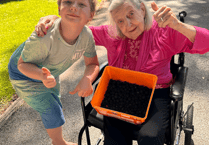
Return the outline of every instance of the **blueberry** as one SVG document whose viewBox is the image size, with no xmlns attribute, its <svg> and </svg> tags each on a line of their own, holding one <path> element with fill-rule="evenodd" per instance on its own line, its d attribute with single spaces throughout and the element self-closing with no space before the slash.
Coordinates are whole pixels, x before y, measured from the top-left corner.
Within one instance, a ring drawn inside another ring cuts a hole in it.
<svg viewBox="0 0 209 145">
<path fill-rule="evenodd" d="M 105 93 L 104 98 L 102 102 L 101 107 L 107 108 L 113 110 L 129 114 L 140 117 L 144 117 L 146 113 L 147 108 L 149 101 L 151 95 L 152 89 L 149 88 L 145 86 L 140 86 L 136 84 L 132 84 L 128 82 L 124 81 L 125 82 L 110 79 L 107 89 Z"/>
</svg>

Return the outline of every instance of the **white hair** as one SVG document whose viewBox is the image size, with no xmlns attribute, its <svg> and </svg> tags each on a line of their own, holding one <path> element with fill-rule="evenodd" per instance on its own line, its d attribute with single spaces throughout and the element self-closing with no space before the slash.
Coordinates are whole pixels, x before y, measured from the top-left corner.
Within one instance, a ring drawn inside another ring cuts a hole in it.
<svg viewBox="0 0 209 145">
<path fill-rule="evenodd" d="M 145 11 L 144 24 L 145 25 L 144 30 L 148 30 L 147 31 L 152 27 L 152 15 L 150 11 L 146 5 L 143 0 L 111 0 L 111 1 L 110 5 L 108 9 L 109 15 L 109 21 L 111 25 L 108 30 L 110 35 L 116 37 L 125 38 L 125 37 L 118 27 L 117 26 L 114 21 L 112 17 L 111 12 L 118 7 L 124 4 L 124 3 L 128 3 L 135 7 L 138 10 L 140 10 L 140 6 L 142 2 L 143 3 L 145 7 Z"/>
</svg>

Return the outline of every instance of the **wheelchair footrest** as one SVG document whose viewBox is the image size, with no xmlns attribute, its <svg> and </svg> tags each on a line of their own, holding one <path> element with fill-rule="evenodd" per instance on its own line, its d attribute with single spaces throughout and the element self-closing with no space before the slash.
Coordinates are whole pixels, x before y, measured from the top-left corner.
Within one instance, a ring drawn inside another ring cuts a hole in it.
<svg viewBox="0 0 209 145">
<path fill-rule="evenodd" d="M 185 133 L 189 133 L 193 134 L 194 132 L 194 126 L 191 127 L 193 128 L 188 128 L 184 127 L 183 129 Z"/>
</svg>

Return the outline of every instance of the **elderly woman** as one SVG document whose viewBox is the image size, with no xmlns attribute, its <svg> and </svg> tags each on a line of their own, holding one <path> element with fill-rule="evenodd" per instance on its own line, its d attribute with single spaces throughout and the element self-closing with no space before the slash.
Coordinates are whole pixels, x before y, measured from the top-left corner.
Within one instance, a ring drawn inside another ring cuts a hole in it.
<svg viewBox="0 0 209 145">
<path fill-rule="evenodd" d="M 209 31 L 206 29 L 186 24 L 179 21 L 169 7 L 165 6 L 158 8 L 155 2 L 152 3 L 152 8 L 155 12 L 153 18 L 144 2 L 140 0 L 112 0 L 109 9 L 110 16 L 112 21 L 112 25 L 90 26 L 93 34 L 96 45 L 104 46 L 107 50 L 108 60 L 110 66 L 112 66 L 127 69 L 154 74 L 158 76 L 158 80 L 147 119 L 142 125 L 133 125 L 117 119 L 108 117 L 104 117 L 105 129 L 104 133 L 105 135 L 104 145 L 131 145 L 132 143 L 131 137 L 129 132 L 133 130 L 138 131 L 138 137 L 137 142 L 141 145 L 164 145 L 165 131 L 169 123 L 169 108 L 170 100 L 169 96 L 170 86 L 173 82 L 173 78 L 170 69 L 170 61 L 173 55 L 183 52 L 204 54 L 209 51 L 209 43 L 206 42 L 209 40 Z M 43 18 L 36 27 L 36 32 L 41 36 L 47 33 L 46 26 L 50 27 L 50 26 L 57 17 L 55 16 L 48 16 Z M 45 23 L 50 22 L 49 25 Z"/>
</svg>

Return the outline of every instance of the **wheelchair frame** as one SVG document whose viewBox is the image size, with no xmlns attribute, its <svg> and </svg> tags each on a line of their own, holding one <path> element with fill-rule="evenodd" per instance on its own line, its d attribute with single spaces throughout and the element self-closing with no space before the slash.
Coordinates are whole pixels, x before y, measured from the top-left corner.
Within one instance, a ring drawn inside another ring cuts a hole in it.
<svg viewBox="0 0 209 145">
<path fill-rule="evenodd" d="M 170 145 L 177 145 L 179 144 L 181 131 L 184 130 L 185 136 L 185 145 L 190 145 L 192 144 L 191 135 L 193 134 L 194 130 L 194 126 L 192 125 L 193 117 L 193 108 L 194 110 L 193 103 L 189 105 L 187 110 L 185 114 L 184 115 L 183 106 L 183 97 L 186 80 L 188 69 L 187 67 L 184 67 L 184 57 L 185 57 L 184 53 L 180 53 L 179 56 L 177 65 L 174 61 L 175 57 L 173 55 L 171 62 L 171 74 L 172 72 L 174 79 L 175 77 L 175 83 L 171 86 L 170 93 L 171 100 L 170 111 L 170 125 L 171 126 L 166 129 L 165 140 L 165 144 Z M 84 97 L 81 97 L 81 104 L 84 122 L 84 126 L 81 129 L 79 133 L 78 140 L 78 145 L 81 145 L 82 137 L 84 130 L 86 133 L 87 145 L 91 145 L 88 127 L 93 126 L 102 130 L 102 133 L 104 129 L 103 126 L 103 116 L 97 113 L 95 109 L 91 107 L 90 101 L 86 106 Z M 93 86 L 100 78 L 105 68 L 108 64 L 107 62 L 106 62 L 101 65 L 100 66 L 100 70 L 99 74 L 95 80 L 92 84 Z M 186 17 L 187 13 L 183 11 L 179 13 L 180 21 L 184 23 L 184 17 Z M 103 133 L 99 138 L 96 144 L 97 145 L 101 142 L 103 135 Z M 136 140 L 136 137 L 133 137 L 133 140 Z M 185 118 L 186 114 L 188 116 Z"/>
</svg>

